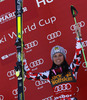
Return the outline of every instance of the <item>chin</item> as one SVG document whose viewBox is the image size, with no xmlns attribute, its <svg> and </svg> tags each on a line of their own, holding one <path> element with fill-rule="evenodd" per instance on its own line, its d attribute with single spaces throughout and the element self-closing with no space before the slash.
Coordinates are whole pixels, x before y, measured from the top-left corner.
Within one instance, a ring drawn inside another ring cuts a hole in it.
<svg viewBox="0 0 87 100">
<path fill-rule="evenodd" d="M 62 64 L 56 64 L 56 65 L 60 66 Z"/>
</svg>

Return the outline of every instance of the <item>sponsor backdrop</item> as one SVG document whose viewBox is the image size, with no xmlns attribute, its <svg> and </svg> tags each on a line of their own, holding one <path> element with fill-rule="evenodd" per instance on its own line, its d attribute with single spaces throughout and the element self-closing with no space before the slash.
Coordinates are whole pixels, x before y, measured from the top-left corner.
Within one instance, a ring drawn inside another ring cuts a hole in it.
<svg viewBox="0 0 87 100">
<path fill-rule="evenodd" d="M 70 9 L 70 5 L 74 5 L 77 9 L 79 12 L 77 17 L 77 21 L 79 25 L 81 28 L 83 39 L 83 45 L 86 56 L 87 58 L 87 16 L 86 12 L 87 6 L 87 0 L 36 0 L 24 0 L 23 9 L 23 34 L 25 46 L 24 50 L 26 59 L 27 59 L 27 63 L 32 72 L 42 72 L 50 69 L 52 64 L 52 62 L 50 56 L 50 52 L 52 47 L 56 45 L 59 45 L 64 47 L 66 52 L 67 58 L 66 58 L 68 63 L 70 64 L 72 62 L 75 51 L 75 38 L 76 36 L 74 31 L 75 29 L 74 21 L 72 17 Z M 16 53 L 15 40 L 17 35 L 16 34 L 16 28 L 15 7 L 15 0 L 0 0 L 0 81 L 0 100 L 17 100 L 17 90 L 18 92 L 17 85 L 17 79 L 15 75 L 14 67 L 16 64 L 17 59 L 16 57 Z M 48 81 L 44 81 L 42 82 L 38 80 L 36 81 L 31 81 L 26 79 L 25 82 L 24 86 L 25 96 L 25 100 L 53 100 L 53 94 L 51 86 Z M 82 62 L 79 71 L 78 75 L 77 88 L 78 96 L 78 100 L 86 100 L 86 95 L 87 85 L 86 87 L 87 81 L 86 77 L 87 75 L 87 69 L 85 65 L 84 59 L 82 57 Z"/>
</svg>

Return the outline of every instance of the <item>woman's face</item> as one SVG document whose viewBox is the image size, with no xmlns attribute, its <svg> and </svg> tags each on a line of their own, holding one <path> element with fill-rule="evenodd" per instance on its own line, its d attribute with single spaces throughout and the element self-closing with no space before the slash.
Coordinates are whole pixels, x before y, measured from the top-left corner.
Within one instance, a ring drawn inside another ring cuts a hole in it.
<svg viewBox="0 0 87 100">
<path fill-rule="evenodd" d="M 61 65 L 63 63 L 64 59 L 64 57 L 62 53 L 56 53 L 55 55 L 54 53 L 53 60 L 56 65 Z"/>
</svg>

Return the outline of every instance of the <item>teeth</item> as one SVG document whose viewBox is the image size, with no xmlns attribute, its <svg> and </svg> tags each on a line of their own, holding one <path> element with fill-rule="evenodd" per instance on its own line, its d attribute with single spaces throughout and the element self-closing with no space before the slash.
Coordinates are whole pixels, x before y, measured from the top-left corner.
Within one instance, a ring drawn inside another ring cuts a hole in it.
<svg viewBox="0 0 87 100">
<path fill-rule="evenodd" d="M 57 60 L 57 62 L 60 62 L 60 60 Z"/>
</svg>

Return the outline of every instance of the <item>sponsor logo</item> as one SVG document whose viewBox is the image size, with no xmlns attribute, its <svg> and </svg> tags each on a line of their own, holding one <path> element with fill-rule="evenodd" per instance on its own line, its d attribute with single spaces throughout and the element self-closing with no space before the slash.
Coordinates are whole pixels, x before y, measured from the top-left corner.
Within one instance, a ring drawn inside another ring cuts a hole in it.
<svg viewBox="0 0 87 100">
<path fill-rule="evenodd" d="M 25 71 L 29 71 L 30 69 L 28 67 L 27 60 L 25 59 L 24 58 L 23 63 Z"/>
<path fill-rule="evenodd" d="M 15 75 L 15 70 L 10 70 L 12 71 L 8 71 L 7 74 L 8 77 L 11 77 Z"/>
<path fill-rule="evenodd" d="M 51 40 L 57 38 L 61 36 L 61 33 L 62 32 L 58 31 L 47 35 L 47 40 Z"/>
<path fill-rule="evenodd" d="M 84 62 L 83 61 L 82 66 L 85 70 L 86 72 L 87 70 L 86 63 Z"/>
<path fill-rule="evenodd" d="M 68 90 L 70 90 L 72 86 L 70 85 L 72 84 L 69 83 L 65 84 L 59 85 L 54 88 L 54 92 L 58 92 Z"/>
<path fill-rule="evenodd" d="M 0 2 L 6 1 L 4 0 L 0 0 Z"/>
<path fill-rule="evenodd" d="M 2 95 L 0 95 L 0 100 L 4 100 L 4 96 Z"/>
<path fill-rule="evenodd" d="M 11 20 L 17 17 L 15 15 L 15 10 L 14 12 L 8 12 L 0 16 L 0 24 L 2 24 Z M 26 6 L 25 8 L 24 6 L 23 11 L 24 12 L 28 11 Z"/>
<path fill-rule="evenodd" d="M 21 3 L 22 1 L 21 0 L 17 0 L 17 12 L 16 12 L 19 17 L 21 14 Z"/>
<path fill-rule="evenodd" d="M 53 94 L 52 96 L 42 99 L 43 100 L 53 100 Z"/>
<path fill-rule="evenodd" d="M 77 88 L 77 91 L 75 92 L 79 92 L 79 87 L 75 87 Z"/>
<path fill-rule="evenodd" d="M 62 84 L 62 86 L 61 83 L 68 82 L 74 82 L 75 81 L 72 77 L 71 71 L 70 71 L 63 77 L 62 78 L 62 74 L 59 74 L 54 77 L 51 78 L 51 83 L 52 87 L 56 86 L 57 85 L 59 86 L 55 87 L 55 89 L 53 90 L 58 91 L 58 89 L 63 90 L 62 89 L 62 88 L 65 89 L 67 88 L 63 86 L 66 86 L 71 84 L 64 85 L 66 84 Z M 59 85 L 57 84 L 61 84 Z M 68 86 L 68 88 L 69 88 L 69 87 Z M 60 88 L 61 87 L 61 89 Z"/>
<path fill-rule="evenodd" d="M 12 56 L 16 54 L 16 52 L 12 52 L 14 53 L 7 54 L 1 57 L 2 60 L 4 60 L 10 57 L 11 56 Z"/>
<path fill-rule="evenodd" d="M 85 22 L 83 21 L 79 22 L 78 23 L 79 27 L 84 27 L 85 26 Z M 73 25 L 71 25 L 70 28 L 72 31 L 76 31 L 75 30 L 75 24 Z M 74 34 L 75 32 L 72 33 Z"/>
<path fill-rule="evenodd" d="M 46 80 L 42 81 L 35 81 L 35 86 L 37 86 L 37 89 L 42 89 L 43 88 L 43 84 L 44 85 L 47 83 L 49 83 L 49 80 Z"/>
<path fill-rule="evenodd" d="M 37 87 L 50 82 L 46 81 L 48 80 L 44 81 L 37 81 L 35 82 L 35 86 L 37 86 Z"/>
<path fill-rule="evenodd" d="M 38 45 L 38 41 L 36 40 L 33 41 L 29 43 L 25 44 L 25 48 L 23 49 L 27 50 L 34 47 Z"/>
<path fill-rule="evenodd" d="M 47 3 L 52 3 L 54 1 L 52 0 L 36 0 L 37 6 L 40 7 L 40 5 L 42 2 L 45 6 Z"/>
<path fill-rule="evenodd" d="M 37 60 L 30 63 L 29 65 L 32 69 L 33 68 L 40 65 L 44 63 L 44 60 L 41 58 Z"/>
<path fill-rule="evenodd" d="M 69 94 L 65 95 L 62 95 L 58 97 L 55 97 L 54 100 L 57 100 L 63 98 L 67 98 L 72 97 L 72 94 L 68 95 Z"/>
<path fill-rule="evenodd" d="M 87 40 L 85 41 L 82 42 L 83 47 L 87 47 Z"/>
<path fill-rule="evenodd" d="M 57 17 L 53 16 L 47 19 L 48 20 L 42 19 L 40 20 L 39 23 L 40 26 L 44 26 L 49 24 L 51 24 L 49 23 L 54 24 L 55 20 L 56 22 L 56 18 Z"/>
<path fill-rule="evenodd" d="M 15 97 L 16 98 L 18 98 L 17 94 L 18 96 L 18 88 L 17 88 L 13 90 L 12 93 Z M 24 93 L 26 91 L 26 87 L 24 85 Z"/>
<path fill-rule="evenodd" d="M 3 60 L 4 60 L 8 58 L 10 56 L 7 55 L 5 55 L 0 58 Z"/>
<path fill-rule="evenodd" d="M 15 75 L 15 70 L 12 70 L 7 72 L 7 76 L 9 79 L 10 80 L 14 79 L 16 74 Z"/>
<path fill-rule="evenodd" d="M 65 48 L 64 51 L 65 49 L 65 54 L 67 54 L 67 50 Z"/>
</svg>

